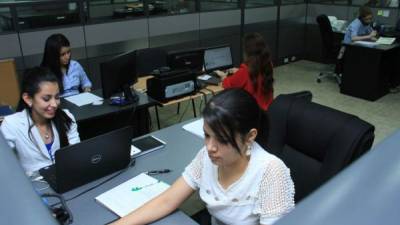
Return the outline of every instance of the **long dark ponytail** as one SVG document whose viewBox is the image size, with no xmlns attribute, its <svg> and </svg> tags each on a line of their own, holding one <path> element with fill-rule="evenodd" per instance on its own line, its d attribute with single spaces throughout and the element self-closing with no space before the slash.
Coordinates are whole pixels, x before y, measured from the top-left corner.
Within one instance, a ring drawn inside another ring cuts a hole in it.
<svg viewBox="0 0 400 225">
<path fill-rule="evenodd" d="M 273 71 L 270 52 L 266 43 L 263 37 L 258 33 L 251 33 L 246 35 L 245 36 L 243 42 L 244 49 L 245 55 L 245 62 L 248 66 L 251 80 L 253 87 L 256 92 L 260 88 L 262 89 L 262 92 L 266 97 L 272 89 L 273 81 L 273 77 L 272 75 Z M 260 87 L 257 85 L 258 81 L 260 75 L 263 76 L 262 86 Z"/>
<path fill-rule="evenodd" d="M 25 93 L 32 98 L 40 91 L 40 84 L 43 82 L 48 82 L 57 83 L 60 87 L 60 81 L 51 71 L 46 68 L 40 67 L 33 67 L 35 68 L 27 69 L 24 73 L 21 88 L 20 100 L 16 111 L 21 111 L 25 108 L 31 119 L 32 117 L 32 110 L 30 106 L 26 104 L 22 97 L 24 93 Z M 51 119 L 55 126 L 60 138 L 60 146 L 63 147 L 68 145 L 68 139 L 67 134 L 73 122 L 71 118 L 61 109 L 57 108 L 54 118 Z M 28 132 L 29 137 L 32 137 L 31 130 L 34 124 L 30 124 Z"/>
</svg>

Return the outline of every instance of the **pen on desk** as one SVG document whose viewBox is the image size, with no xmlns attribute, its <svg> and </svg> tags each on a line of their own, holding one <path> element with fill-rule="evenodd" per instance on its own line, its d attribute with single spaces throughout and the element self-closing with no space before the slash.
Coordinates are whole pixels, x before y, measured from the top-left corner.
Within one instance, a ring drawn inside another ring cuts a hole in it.
<svg viewBox="0 0 400 225">
<path fill-rule="evenodd" d="M 152 183 L 142 186 L 141 186 L 134 187 L 130 190 L 134 192 L 137 191 L 138 191 L 142 189 L 156 184 L 162 182 L 159 180 L 156 182 Z"/>
<path fill-rule="evenodd" d="M 168 173 L 172 171 L 173 170 L 168 169 L 165 169 L 161 170 L 154 170 L 146 172 L 147 175 L 155 175 L 159 174 Z"/>
</svg>

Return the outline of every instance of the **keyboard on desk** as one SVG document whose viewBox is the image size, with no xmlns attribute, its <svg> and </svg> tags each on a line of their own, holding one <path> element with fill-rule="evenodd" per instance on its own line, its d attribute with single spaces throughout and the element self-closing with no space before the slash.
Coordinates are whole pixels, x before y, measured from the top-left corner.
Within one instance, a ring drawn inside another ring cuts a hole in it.
<svg viewBox="0 0 400 225">
<path fill-rule="evenodd" d="M 219 85 L 220 81 L 221 83 L 221 78 L 218 76 L 213 75 L 209 74 L 205 74 L 203 75 L 198 77 L 198 79 L 199 81 L 204 83 L 206 84 L 215 85 Z"/>
</svg>

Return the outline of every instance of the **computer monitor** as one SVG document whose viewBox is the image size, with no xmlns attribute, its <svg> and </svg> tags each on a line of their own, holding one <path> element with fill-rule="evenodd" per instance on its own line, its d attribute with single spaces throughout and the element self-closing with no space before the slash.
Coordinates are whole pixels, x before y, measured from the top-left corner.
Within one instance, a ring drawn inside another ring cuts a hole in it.
<svg viewBox="0 0 400 225">
<path fill-rule="evenodd" d="M 204 49 L 202 48 L 194 48 L 196 49 L 191 49 L 175 51 L 168 52 L 168 63 L 170 68 L 174 70 L 179 69 L 189 69 L 196 73 L 197 72 L 201 72 L 204 62 Z"/>
<path fill-rule="evenodd" d="M 136 51 L 131 51 L 116 56 L 107 61 L 100 64 L 102 86 L 103 98 L 107 99 L 118 93 L 123 92 L 125 97 L 124 100 L 119 102 L 121 105 L 126 104 L 134 103 L 138 100 L 138 96 L 136 95 L 135 91 L 130 88 L 133 84 L 137 82 L 136 68 L 135 64 L 136 58 Z"/>
<path fill-rule="evenodd" d="M 213 47 L 205 49 L 204 54 L 204 67 L 206 72 L 210 72 L 216 70 L 221 70 L 231 68 L 233 65 L 232 59 L 231 50 L 230 46 L 226 45 L 222 46 Z"/>
</svg>

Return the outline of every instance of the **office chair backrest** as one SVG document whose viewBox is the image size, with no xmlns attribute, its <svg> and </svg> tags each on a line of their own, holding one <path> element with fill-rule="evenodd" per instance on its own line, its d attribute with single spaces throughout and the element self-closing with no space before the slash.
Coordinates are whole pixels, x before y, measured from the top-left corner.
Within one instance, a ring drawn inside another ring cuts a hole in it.
<svg viewBox="0 0 400 225">
<path fill-rule="evenodd" d="M 136 50 L 136 74 L 140 76 L 143 75 L 149 75 L 153 70 L 168 66 L 167 61 L 167 54 L 165 50 L 160 48 L 145 48 L 147 49 L 142 49 Z"/>
<path fill-rule="evenodd" d="M 362 120 L 355 116 L 299 98 L 287 96 L 278 96 L 271 105 L 268 111 L 270 119 L 270 130 L 267 144 L 269 151 L 282 159 L 291 170 L 292 177 L 294 181 L 296 189 L 295 200 L 299 201 L 336 174 L 368 150 L 369 150 L 374 139 L 374 126 Z"/>
<path fill-rule="evenodd" d="M 323 46 L 323 51 L 325 59 L 326 58 L 335 58 L 337 53 L 334 51 L 336 51 L 334 46 L 335 46 L 334 32 L 333 32 L 331 24 L 328 18 L 325 14 L 324 14 L 317 16 L 316 20 L 319 26 L 320 33 Z"/>
</svg>

